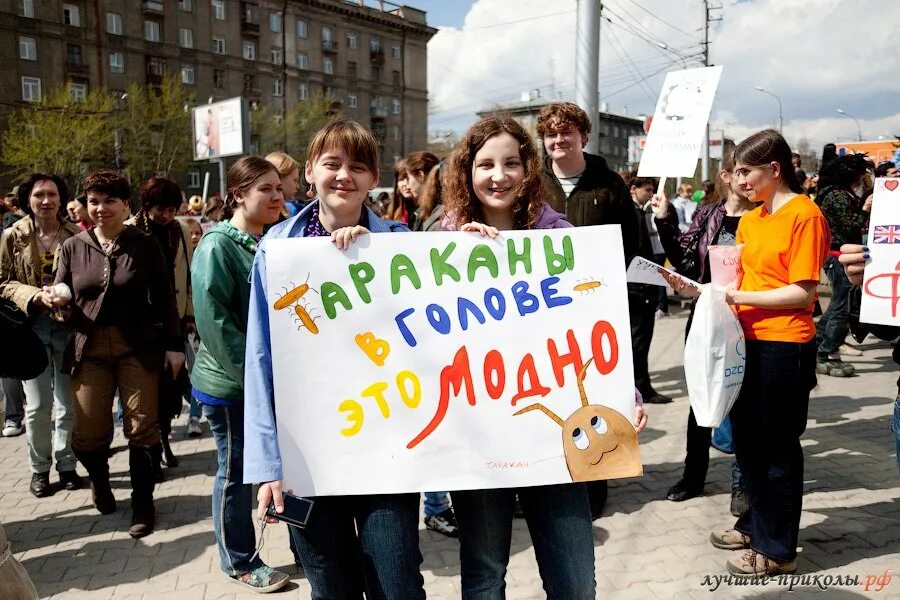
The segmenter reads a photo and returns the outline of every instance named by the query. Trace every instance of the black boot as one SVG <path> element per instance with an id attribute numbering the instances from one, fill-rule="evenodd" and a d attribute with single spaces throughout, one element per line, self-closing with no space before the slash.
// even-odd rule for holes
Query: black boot
<path id="1" fill-rule="evenodd" d="M 166 465 L 169 468 L 178 467 L 179 462 L 170 445 L 169 438 L 169 434 L 171 430 L 171 421 L 168 424 L 168 431 L 163 431 L 161 427 L 161 442 L 163 459 L 162 457 L 162 464 Z"/>
<path id="2" fill-rule="evenodd" d="M 155 509 L 153 501 L 153 493 L 155 482 L 153 463 L 153 456 L 156 447 L 145 448 L 129 445 L 129 460 L 132 491 L 132 519 L 129 535 L 134 538 L 146 536 L 153 532 L 155 521 Z"/>
<path id="3" fill-rule="evenodd" d="M 162 444 L 154 446 L 150 449 L 152 456 L 152 461 L 154 476 L 155 483 L 162 483 L 165 478 L 164 472 L 162 468 L 163 458 Z"/>
<path id="4" fill-rule="evenodd" d="M 86 469 L 90 478 L 93 502 L 98 511 L 102 514 L 110 514 L 116 511 L 115 498 L 110 487 L 108 461 L 109 451 L 107 447 L 98 451 L 90 452 L 76 452 L 77 459 Z"/>

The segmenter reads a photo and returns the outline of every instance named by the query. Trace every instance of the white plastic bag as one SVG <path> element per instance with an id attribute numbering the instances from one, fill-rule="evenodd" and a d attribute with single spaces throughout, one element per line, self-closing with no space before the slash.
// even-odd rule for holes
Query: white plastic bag
<path id="1" fill-rule="evenodd" d="M 696 304 L 691 328 L 685 345 L 684 368 L 690 401 L 697 424 L 703 427 L 718 427 L 730 410 L 737 398 L 743 381 L 745 364 L 745 339 L 743 330 L 733 308 L 727 304 L 724 289 L 715 287 L 711 284 L 703 284 L 702 292 Z"/>

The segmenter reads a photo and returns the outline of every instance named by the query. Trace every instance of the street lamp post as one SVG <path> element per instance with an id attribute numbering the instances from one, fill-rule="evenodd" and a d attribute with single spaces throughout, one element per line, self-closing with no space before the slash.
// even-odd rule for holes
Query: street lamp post
<path id="1" fill-rule="evenodd" d="M 756 90 L 774 97 L 777 100 L 779 108 L 779 133 L 783 133 L 783 114 L 782 103 L 779 97 L 775 94 L 767 90 L 760 86 L 755 86 Z"/>
<path id="2" fill-rule="evenodd" d="M 837 107 L 836 112 L 854 120 L 855 124 L 856 124 L 858 137 L 858 141 L 862 142 L 862 138 L 860 125 L 857 119 L 842 109 Z"/>

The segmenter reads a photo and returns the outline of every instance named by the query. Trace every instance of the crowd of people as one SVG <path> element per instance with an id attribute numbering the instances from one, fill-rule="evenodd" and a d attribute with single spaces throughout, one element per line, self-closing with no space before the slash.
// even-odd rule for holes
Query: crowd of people
<path id="1" fill-rule="evenodd" d="M 572 102 L 544 106 L 537 121 L 538 147 L 525 129 L 508 115 L 489 115 L 472 126 L 448 158 L 416 151 L 394 165 L 394 193 L 384 200 L 370 197 L 379 181 L 379 143 L 370 131 L 352 120 L 336 119 L 314 135 L 304 164 L 283 153 L 239 158 L 228 171 L 224 196 L 186 198 L 175 181 L 150 177 L 134 195 L 126 177 L 109 169 L 90 172 L 71 201 L 66 182 L 53 174 L 31 174 L 3 201 L 4 231 L 0 248 L 0 307 L 21 312 L 46 355 L 46 364 L 34 378 L 2 380 L 5 408 L 4 437 L 26 432 L 32 494 L 45 498 L 56 490 L 49 473 L 55 463 L 60 485 L 71 491 L 83 486 L 75 464 L 87 471 L 94 506 L 101 515 L 116 511 L 108 468 L 116 405 L 129 453 L 133 537 L 149 536 L 155 528 L 154 487 L 179 462 L 170 445 L 173 419 L 189 404 L 187 435 L 202 436 L 201 415 L 216 445 L 218 463 L 211 501 L 212 523 L 222 571 L 236 583 L 258 593 L 281 589 L 289 577 L 262 562 L 253 518 L 274 523 L 267 508 L 283 511 L 282 454 L 277 443 L 266 274 L 266 246 L 273 238 L 328 237 L 343 250 L 367 233 L 466 231 L 493 238 L 505 231 L 619 225 L 626 263 L 639 255 L 704 283 L 710 282 L 709 247 L 742 244 L 742 283 L 726 292 L 748 340 L 744 385 L 730 416 L 715 430 L 699 426 L 688 409 L 685 470 L 667 493 L 668 501 L 680 502 L 704 493 L 711 445 L 733 454 L 731 511 L 737 519 L 732 529 L 710 532 L 713 546 L 738 551 L 726 564 L 731 574 L 774 575 L 794 572 L 803 492 L 803 453 L 800 443 L 817 374 L 843 378 L 855 373 L 841 358 L 851 324 L 850 297 L 868 255 L 861 243 L 870 208 L 872 175 L 896 175 L 895 164 L 871 165 L 862 155 L 829 156 L 817 175 L 808 176 L 780 133 L 769 129 L 752 134 L 727 155 L 717 176 L 696 190 L 683 183 L 671 201 L 657 193 L 657 180 L 611 170 L 604 158 L 584 151 L 592 127 L 586 112 Z M 424 522 L 429 529 L 459 538 L 462 598 L 502 598 L 514 516 L 525 517 L 548 598 L 595 598 L 593 520 L 601 515 L 608 491 L 605 481 L 521 488 L 424 492 Z M 425 598 L 418 533 L 419 493 L 321 497 L 306 528 L 290 527 L 290 547 L 310 582 L 314 598 Z M 647 405 L 672 402 L 652 386 L 648 358 L 655 321 L 669 314 L 666 288 L 630 283 L 628 289 L 635 391 L 634 427 L 639 433 L 648 422 Z M 816 324 L 816 290 L 823 267 L 833 288 L 830 305 Z M 672 286 L 686 299 L 699 293 L 675 279 Z M 872 333 L 891 340 L 900 333 L 884 328 Z"/>

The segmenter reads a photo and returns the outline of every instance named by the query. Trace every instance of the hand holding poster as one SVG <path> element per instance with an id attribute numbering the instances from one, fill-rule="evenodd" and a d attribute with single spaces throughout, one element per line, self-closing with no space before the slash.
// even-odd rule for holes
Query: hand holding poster
<path id="1" fill-rule="evenodd" d="M 525 232 L 509 231 L 494 240 L 468 233 L 424 233 L 412 235 L 364 235 L 346 252 L 337 251 L 327 238 L 271 240 L 267 246 L 267 281 L 278 438 L 286 488 L 300 495 L 336 495 L 529 486 L 640 475 L 642 471 L 633 419 L 634 399 L 627 297 L 620 229 L 609 226 Z"/>
<path id="2" fill-rule="evenodd" d="M 687 285 L 699 289 L 701 284 L 676 272 L 640 256 L 636 256 L 629 265 L 626 274 L 628 283 L 637 283 L 653 285 L 664 287 L 670 284 L 663 273 L 682 281 Z"/>
<path id="3" fill-rule="evenodd" d="M 873 202 L 871 210 L 868 243 L 871 261 L 865 266 L 860 321 L 867 323 L 900 326 L 900 315 L 897 310 L 900 298 L 900 219 L 900 178 L 879 178 L 875 181 Z"/>

